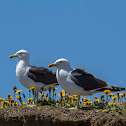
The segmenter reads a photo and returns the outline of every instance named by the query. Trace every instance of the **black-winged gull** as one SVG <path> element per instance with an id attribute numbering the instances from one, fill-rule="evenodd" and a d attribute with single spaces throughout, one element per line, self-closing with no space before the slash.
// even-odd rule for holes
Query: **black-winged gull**
<path id="1" fill-rule="evenodd" d="M 58 84 L 56 77 L 56 76 L 55 72 L 53 72 L 50 70 L 46 68 L 42 67 L 37 67 L 29 65 L 29 53 L 25 50 L 19 50 L 16 54 L 9 56 L 9 58 L 13 58 L 15 57 L 19 58 L 19 62 L 17 63 L 16 70 L 16 75 L 20 83 L 25 87 L 29 89 L 29 88 L 34 87 L 35 87 L 35 91 L 42 91 L 47 90 L 50 86 L 54 86 Z"/>
<path id="2" fill-rule="evenodd" d="M 78 103 L 77 107 L 79 108 L 79 103 L 80 95 L 93 95 L 91 94 L 96 93 L 100 91 L 104 91 L 104 90 L 108 89 L 112 91 L 118 91 L 125 90 L 125 88 L 110 86 L 111 85 L 103 80 L 97 78 L 93 75 L 84 71 L 85 70 L 79 69 L 74 69 L 70 67 L 70 65 L 69 61 L 63 58 L 56 60 L 55 63 L 49 64 L 49 67 L 53 67 L 53 66 L 57 67 L 57 71 L 56 74 L 57 80 L 60 86 L 67 92 L 74 95 L 78 95 L 79 96 Z"/>

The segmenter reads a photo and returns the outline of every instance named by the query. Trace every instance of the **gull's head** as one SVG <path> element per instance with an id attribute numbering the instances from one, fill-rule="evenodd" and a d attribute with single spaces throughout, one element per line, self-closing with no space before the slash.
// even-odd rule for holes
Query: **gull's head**
<path id="1" fill-rule="evenodd" d="M 47 67 L 54 67 L 54 66 L 58 68 L 59 69 L 70 68 L 70 64 L 68 60 L 63 58 L 57 60 L 53 63 L 48 65 L 50 66 Z"/>
<path id="2" fill-rule="evenodd" d="M 9 58 L 13 58 L 16 57 L 20 59 L 20 60 L 25 59 L 29 59 L 29 53 L 25 50 L 18 50 L 20 51 L 16 52 L 16 54 L 10 55 Z"/>

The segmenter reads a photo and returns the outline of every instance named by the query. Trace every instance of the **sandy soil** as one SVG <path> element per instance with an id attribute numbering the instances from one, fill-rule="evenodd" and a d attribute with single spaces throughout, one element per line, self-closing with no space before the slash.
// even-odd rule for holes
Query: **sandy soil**
<path id="1" fill-rule="evenodd" d="M 102 112 L 96 112 L 93 110 L 76 110 L 63 108 L 55 107 L 49 107 L 43 106 L 45 107 L 37 107 L 33 108 L 25 107 L 16 107 L 5 109 L 0 109 L 0 126 L 107 126 L 126 126 L 126 115 L 122 115 L 116 116 L 108 113 Z"/>

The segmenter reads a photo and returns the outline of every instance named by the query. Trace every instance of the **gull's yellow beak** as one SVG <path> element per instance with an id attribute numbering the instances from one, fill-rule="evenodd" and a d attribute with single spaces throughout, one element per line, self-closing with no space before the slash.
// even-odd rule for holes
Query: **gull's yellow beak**
<path id="1" fill-rule="evenodd" d="M 14 55 L 10 55 L 9 58 L 12 58 L 17 57 L 15 54 Z"/>
<path id="2" fill-rule="evenodd" d="M 56 64 L 54 63 L 50 64 L 49 63 L 48 67 L 54 67 L 55 66 L 56 68 Z"/>

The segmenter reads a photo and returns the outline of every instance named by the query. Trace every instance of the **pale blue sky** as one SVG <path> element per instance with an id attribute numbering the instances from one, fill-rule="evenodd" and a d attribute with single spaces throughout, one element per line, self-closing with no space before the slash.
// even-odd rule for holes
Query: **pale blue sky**
<path id="1" fill-rule="evenodd" d="M 73 67 L 85 68 L 89 72 L 93 74 L 97 77 L 109 82 L 111 85 L 118 86 L 126 87 L 126 6 L 125 8 L 126 2 L 125 0 L 118 1 L 120 0 L 36 0 L 1 0 L 0 3 L 0 48 L 1 60 L 0 64 L 1 68 L 0 77 L 1 86 L 0 91 L 0 97 L 7 97 L 8 92 L 12 94 L 12 87 L 15 85 L 24 92 L 28 94 L 28 90 L 23 87 L 18 81 L 16 77 L 15 70 L 16 64 L 18 60 L 17 58 L 10 60 L 9 55 L 13 54 L 21 49 L 26 49 L 30 54 L 30 65 L 48 67 L 48 64 L 53 62 L 59 58 L 64 58 L 68 59 Z M 51 70 L 56 71 L 56 68 L 52 68 Z"/>

